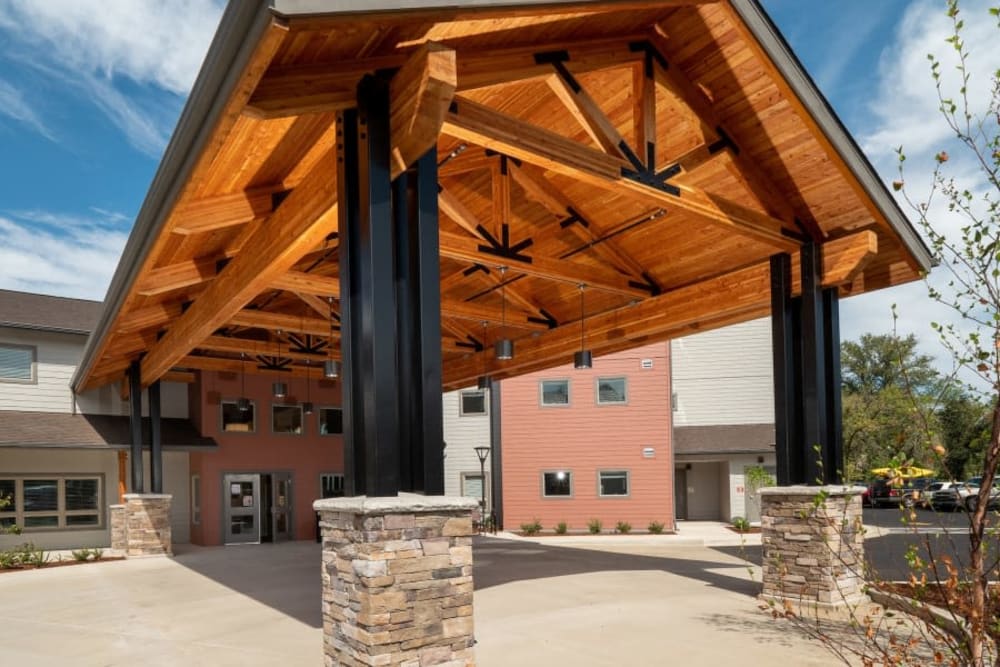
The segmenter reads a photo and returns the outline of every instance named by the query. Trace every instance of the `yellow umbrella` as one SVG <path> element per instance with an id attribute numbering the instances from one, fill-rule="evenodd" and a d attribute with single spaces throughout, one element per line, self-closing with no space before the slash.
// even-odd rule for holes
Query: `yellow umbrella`
<path id="1" fill-rule="evenodd" d="M 902 466 L 898 468 L 889 468 L 889 467 L 873 469 L 872 474 L 883 476 L 888 476 L 906 478 L 912 478 L 929 477 L 935 474 L 934 470 L 922 468 L 914 466 Z"/>

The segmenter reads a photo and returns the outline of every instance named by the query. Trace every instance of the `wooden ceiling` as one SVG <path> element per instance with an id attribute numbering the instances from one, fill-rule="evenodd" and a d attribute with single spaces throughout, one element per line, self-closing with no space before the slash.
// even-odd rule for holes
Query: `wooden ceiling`
<path id="1" fill-rule="evenodd" d="M 443 375 L 447 389 L 467 386 L 485 371 L 500 378 L 565 363 L 580 345 L 581 285 L 585 285 L 586 345 L 598 355 L 762 316 L 769 312 L 769 257 L 812 239 L 824 245 L 824 284 L 849 295 L 917 279 L 922 268 L 729 3 L 668 0 L 496 9 L 397 12 L 338 16 L 275 16 L 257 43 L 231 95 L 133 280 L 97 344 L 77 388 L 86 389 L 122 379 L 126 366 L 141 357 L 144 386 L 168 372 L 226 370 L 318 376 L 324 358 L 338 357 L 337 304 L 336 114 L 354 105 L 356 84 L 365 73 L 402 67 L 394 82 L 394 106 L 422 94 L 432 107 L 407 136 L 436 144 L 439 158 Z M 503 334 L 517 343 L 514 360 L 496 361 L 489 344 Z M 406 158 L 405 138 L 393 120 L 394 144 Z"/>

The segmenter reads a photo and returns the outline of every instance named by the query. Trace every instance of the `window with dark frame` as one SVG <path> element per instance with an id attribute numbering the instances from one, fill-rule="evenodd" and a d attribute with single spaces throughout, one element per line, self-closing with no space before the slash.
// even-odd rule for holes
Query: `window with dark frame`
<path id="1" fill-rule="evenodd" d="M 35 365 L 36 349 L 32 346 L 9 344 L 0 344 L 0 381 L 20 383 L 32 383 L 36 382 Z"/>
<path id="2" fill-rule="evenodd" d="M 568 471 L 552 471 L 543 473 L 543 497 L 567 497 L 572 495 L 572 473 Z"/>
<path id="3" fill-rule="evenodd" d="M 319 429 L 320 435 L 339 435 L 343 433 L 343 416 L 342 409 L 338 407 L 331 407 L 327 408 L 320 408 L 319 413 Z"/>
<path id="4" fill-rule="evenodd" d="M 599 378 L 597 381 L 597 404 L 623 404 L 627 402 L 627 382 L 625 377 L 616 377 L 614 378 Z"/>
<path id="5" fill-rule="evenodd" d="M 0 497 L 6 500 L 0 511 L 0 527 L 19 526 L 22 530 L 100 527 L 102 523 L 101 477 L 75 476 L 55 477 L 35 475 L 0 479 Z"/>
<path id="6" fill-rule="evenodd" d="M 326 473 L 320 475 L 321 498 L 340 497 L 344 495 L 344 475 L 341 473 Z"/>
<path id="7" fill-rule="evenodd" d="M 468 390 L 460 392 L 460 416 L 487 415 L 487 404 L 485 391 L 481 390 Z"/>
<path id="8" fill-rule="evenodd" d="M 226 400 L 221 402 L 221 428 L 223 432 L 232 432 L 251 433 L 255 432 L 255 404 L 252 400 L 247 411 L 240 411 L 236 401 L 230 401 Z"/>
<path id="9" fill-rule="evenodd" d="M 290 434 L 299 435 L 303 433 L 303 418 L 302 407 L 298 405 L 288 405 L 272 404 L 272 433 L 277 434 Z"/>
<path id="10" fill-rule="evenodd" d="M 629 496 L 629 471 L 619 470 L 613 471 L 599 471 L 599 496 Z"/>
<path id="11" fill-rule="evenodd" d="M 540 383 L 541 405 L 546 406 L 564 406 L 569 405 L 569 380 L 542 380 Z"/>

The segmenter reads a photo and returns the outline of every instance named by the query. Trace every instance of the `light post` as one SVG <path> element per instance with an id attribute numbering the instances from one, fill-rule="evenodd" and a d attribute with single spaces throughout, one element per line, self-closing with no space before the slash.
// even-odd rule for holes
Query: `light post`
<path id="1" fill-rule="evenodd" d="M 481 467 L 481 510 L 480 531 L 482 532 L 485 525 L 486 511 L 486 494 L 485 463 L 490 453 L 491 448 L 487 446 L 477 446 L 474 450 L 479 460 Z"/>

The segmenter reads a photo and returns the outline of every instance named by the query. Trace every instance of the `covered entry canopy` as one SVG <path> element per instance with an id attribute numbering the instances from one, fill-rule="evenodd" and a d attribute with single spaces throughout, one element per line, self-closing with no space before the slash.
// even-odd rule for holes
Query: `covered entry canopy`
<path id="1" fill-rule="evenodd" d="M 823 248 L 822 284 L 847 296 L 914 280 L 930 267 L 929 253 L 755 1 L 501 2 L 372 2 L 276 0 L 230 4 L 142 209 L 108 294 L 105 310 L 73 382 L 77 392 L 123 379 L 129 364 L 141 358 L 141 384 L 191 369 L 240 371 L 240 353 L 247 353 L 246 371 L 300 375 L 329 357 L 338 358 L 338 113 L 356 106 L 358 83 L 365 74 L 393 71 L 390 102 L 393 175 L 436 145 L 439 183 L 442 360 L 444 388 L 467 386 L 486 371 L 495 379 L 565 363 L 581 345 L 581 285 L 585 286 L 586 346 L 599 354 L 766 315 L 770 308 L 770 256 L 792 253 L 809 241 Z M 515 339 L 515 358 L 497 362 L 488 343 L 502 336 Z"/>

